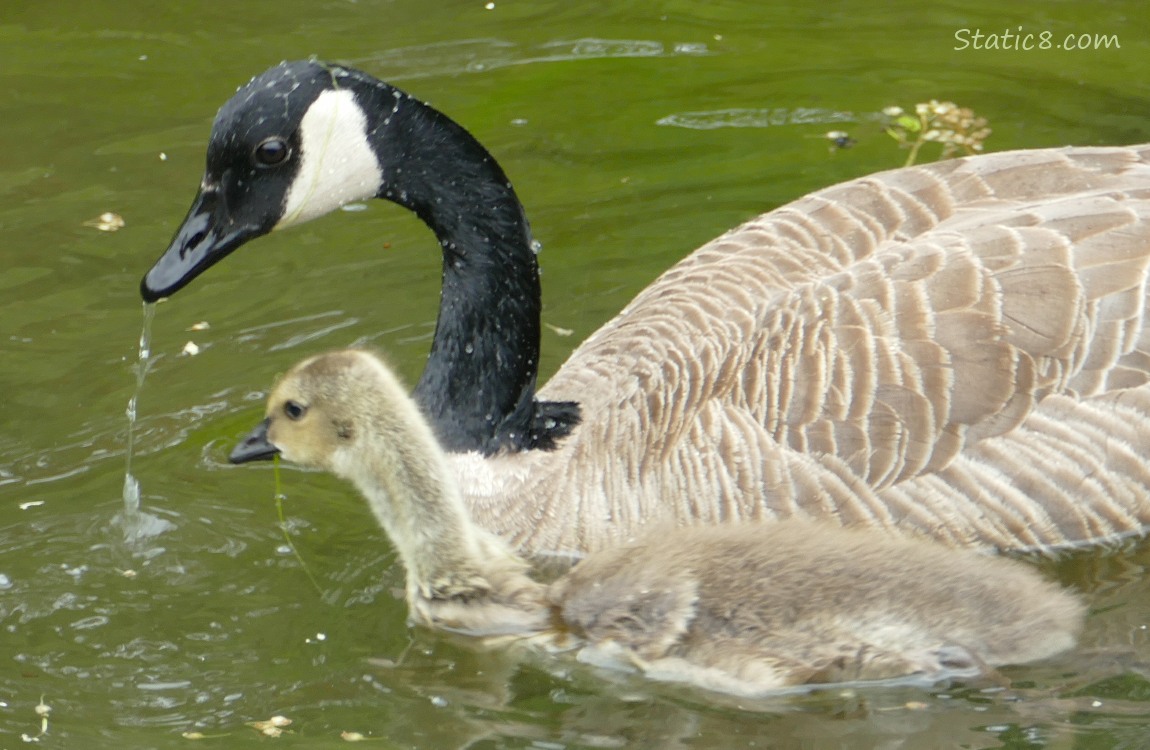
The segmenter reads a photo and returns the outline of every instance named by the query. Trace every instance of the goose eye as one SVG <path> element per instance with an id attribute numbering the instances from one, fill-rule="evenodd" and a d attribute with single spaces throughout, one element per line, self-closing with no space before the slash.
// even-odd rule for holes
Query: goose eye
<path id="1" fill-rule="evenodd" d="M 285 415 L 292 421 L 297 421 L 303 417 L 306 413 L 307 407 L 302 405 L 297 402 L 289 400 L 284 405 L 283 410 Z"/>
<path id="2" fill-rule="evenodd" d="M 254 152 L 255 161 L 262 166 L 274 166 L 279 164 L 286 160 L 290 154 L 290 149 L 287 143 L 283 139 L 277 138 L 269 138 L 255 147 Z"/>

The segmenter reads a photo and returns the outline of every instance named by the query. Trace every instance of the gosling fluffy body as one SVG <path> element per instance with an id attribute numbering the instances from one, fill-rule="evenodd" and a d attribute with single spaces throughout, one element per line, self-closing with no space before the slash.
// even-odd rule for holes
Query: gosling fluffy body
<path id="1" fill-rule="evenodd" d="M 1081 602 L 1021 563 L 948 548 L 936 542 L 870 530 L 843 529 L 823 522 L 786 522 L 687 528 L 647 534 L 634 543 L 594 554 L 553 585 L 549 593 L 564 622 L 585 636 L 590 652 L 618 652 L 655 678 L 691 682 L 738 695 L 786 685 L 884 679 L 916 674 L 933 681 L 950 675 L 973 675 L 990 666 L 1031 662 L 1072 648 L 1084 614 Z"/>
<path id="2" fill-rule="evenodd" d="M 235 461 L 263 458 L 277 452 L 291 462 L 325 469 L 350 481 L 364 494 L 407 569 L 407 600 L 414 623 L 473 635 L 574 636 L 584 661 L 634 667 L 657 679 L 687 682 L 728 693 L 750 695 L 804 683 L 867 680 L 917 675 L 930 679 L 973 674 L 993 665 L 1034 661 L 1071 648 L 1084 615 L 1080 601 L 1020 563 L 950 548 L 931 541 L 802 521 L 656 530 L 626 545 L 594 553 L 552 584 L 538 583 L 506 542 L 476 525 L 469 516 L 454 475 L 429 426 L 394 375 L 376 356 L 360 350 L 341 350 L 303 360 L 278 383 L 268 400 L 267 419 L 232 453 Z"/>

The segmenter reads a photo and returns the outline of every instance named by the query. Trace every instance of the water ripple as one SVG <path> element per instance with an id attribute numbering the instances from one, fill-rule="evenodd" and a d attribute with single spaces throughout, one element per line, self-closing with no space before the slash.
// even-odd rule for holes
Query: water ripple
<path id="1" fill-rule="evenodd" d="M 388 80 L 407 80 L 468 72 L 484 72 L 509 66 L 613 58 L 700 56 L 712 54 L 705 42 L 686 41 L 669 44 L 653 40 L 582 37 L 574 39 L 551 41 L 535 45 L 527 45 L 493 38 L 461 40 L 397 48 L 370 57 L 351 60 L 355 65 L 387 70 Z"/>
<path id="2" fill-rule="evenodd" d="M 856 113 L 831 109 L 798 107 L 800 108 L 735 108 L 677 113 L 666 116 L 656 121 L 657 125 L 700 130 L 709 130 L 723 128 L 762 128 L 792 125 L 846 123 L 874 120 L 881 116 L 877 113 Z"/>

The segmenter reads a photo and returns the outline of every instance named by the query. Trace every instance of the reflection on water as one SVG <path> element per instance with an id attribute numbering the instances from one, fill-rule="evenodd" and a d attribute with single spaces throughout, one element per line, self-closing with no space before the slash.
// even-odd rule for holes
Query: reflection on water
<path id="1" fill-rule="evenodd" d="M 934 10 L 856 2 L 818 8 L 737 1 L 722 3 L 450 3 L 372 0 L 324 5 L 284 0 L 275 14 L 236 14 L 231 6 L 171 2 L 159 16 L 139 3 L 98 0 L 59 11 L 51 4 L 22 4 L 19 19 L 0 27 L 6 58 L 0 76 L 21 117 L 0 118 L 0 143 L 17 144 L 0 167 L 6 269 L 0 281 L 0 660 L 0 747 L 40 731 L 39 696 L 53 709 L 44 748 L 187 748 L 183 733 L 226 734 L 219 747 L 287 742 L 310 747 L 344 747 L 340 731 L 384 739 L 380 747 L 666 748 L 1139 746 L 1150 726 L 1148 545 L 1070 556 L 1045 568 L 1086 595 L 1092 610 L 1081 649 L 1053 663 L 1009 671 L 1010 689 L 974 685 L 829 691 L 748 704 L 570 664 L 473 649 L 457 640 L 407 629 L 395 558 L 357 494 L 327 476 L 285 469 L 285 528 L 323 592 L 317 594 L 281 537 L 270 467 L 231 467 L 225 453 L 262 412 L 263 389 L 303 354 L 356 342 L 378 344 L 413 383 L 426 356 L 439 292 L 439 255 L 427 230 L 395 207 L 375 202 L 245 247 L 146 319 L 139 348 L 127 353 L 139 328 L 137 284 L 167 242 L 196 190 L 211 116 L 235 87 L 276 61 L 319 54 L 397 81 L 468 125 L 501 158 L 543 243 L 544 320 L 574 335 L 544 330 L 543 380 L 576 345 L 675 259 L 742 219 L 827 184 L 900 164 L 904 157 L 868 114 L 884 104 L 952 97 L 990 117 L 995 130 L 988 149 L 1150 140 L 1142 106 L 1148 42 L 1123 34 L 1121 52 L 951 55 L 952 28 Z M 993 4 L 970 0 L 963 11 L 1005 29 L 1026 16 L 1068 30 L 1122 31 L 1143 9 L 1131 4 Z M 290 717 L 294 734 L 268 741 L 246 725 L 278 714 Z M 849 131 L 857 145 L 831 156 L 821 136 L 832 123 Z M 103 234 L 82 224 L 109 210 L 126 217 L 124 230 Z M 180 356 L 190 326 L 205 319 L 197 356 Z"/>
<path id="2" fill-rule="evenodd" d="M 386 77 L 393 82 L 461 72 L 480 72 L 518 65 L 564 62 L 578 60 L 627 58 L 655 58 L 669 56 L 699 56 L 711 54 L 705 42 L 687 41 L 668 44 L 656 40 L 581 38 L 557 40 L 540 43 L 519 43 L 501 39 L 470 39 L 394 48 L 350 61 L 358 66 L 387 70 Z"/>
<path id="3" fill-rule="evenodd" d="M 711 130 L 719 128 L 761 128 L 791 125 L 850 123 L 866 121 L 877 121 L 882 118 L 880 113 L 864 113 L 860 115 L 850 112 L 816 108 L 762 108 L 758 109 L 736 108 L 707 111 L 694 111 L 671 114 L 657 120 L 655 124 L 699 130 Z"/>

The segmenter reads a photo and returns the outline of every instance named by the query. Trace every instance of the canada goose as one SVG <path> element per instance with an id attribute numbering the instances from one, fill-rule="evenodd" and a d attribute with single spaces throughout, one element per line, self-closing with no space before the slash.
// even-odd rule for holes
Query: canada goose
<path id="1" fill-rule="evenodd" d="M 1038 660 L 1072 647 L 1084 613 L 1078 600 L 1020 563 L 872 530 L 858 531 L 800 521 L 679 528 L 652 533 L 631 544 L 594 553 L 550 586 L 529 578 L 527 563 L 497 536 L 475 525 L 469 516 L 455 477 L 428 424 L 396 378 L 378 358 L 360 350 L 343 350 L 307 358 L 284 376 L 267 399 L 266 419 L 231 453 L 234 463 L 280 455 L 291 462 L 324 469 L 350 481 L 363 493 L 406 568 L 406 595 L 412 621 L 430 627 L 479 636 L 571 636 L 582 660 L 604 665 L 636 667 L 651 676 L 744 695 L 805 683 L 869 680 L 915 674 L 930 680 L 978 673 L 988 666 Z"/>
<path id="2" fill-rule="evenodd" d="M 473 518 L 523 552 L 588 551 L 618 543 L 646 523 L 703 523 L 798 516 L 921 532 L 955 545 L 1046 550 L 1139 533 L 1150 521 L 1150 330 L 1144 326 L 1150 247 L 1150 146 L 1009 152 L 894 170 L 820 191 L 734 228 L 673 266 L 580 347 L 537 395 L 534 391 L 539 345 L 539 286 L 532 237 L 521 206 L 500 166 L 476 140 L 440 112 L 361 72 L 310 61 L 278 64 L 239 90 L 215 117 L 201 190 L 171 246 L 141 282 L 146 300 L 171 294 L 247 240 L 370 196 L 386 197 L 416 212 L 435 231 L 443 251 L 443 289 L 435 339 L 414 396 L 448 451 Z"/>

